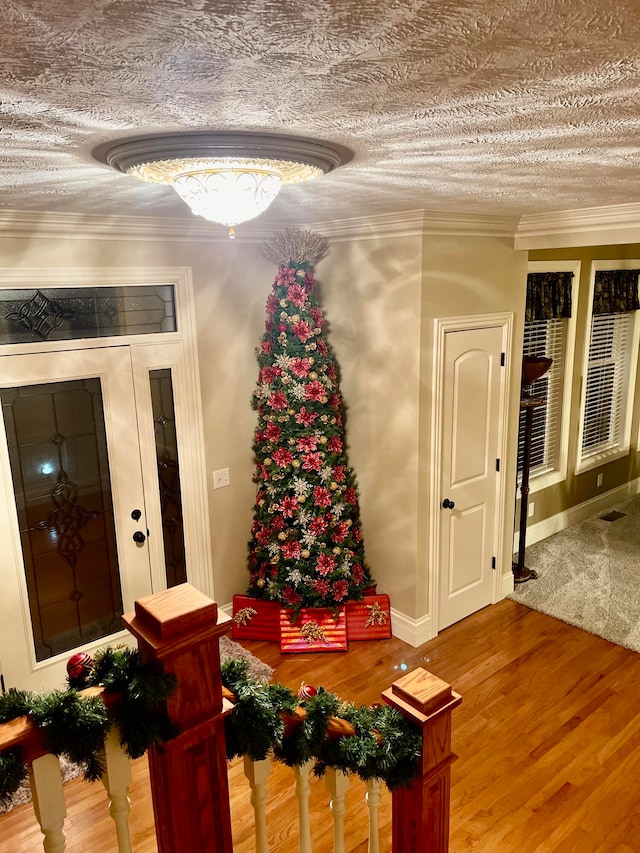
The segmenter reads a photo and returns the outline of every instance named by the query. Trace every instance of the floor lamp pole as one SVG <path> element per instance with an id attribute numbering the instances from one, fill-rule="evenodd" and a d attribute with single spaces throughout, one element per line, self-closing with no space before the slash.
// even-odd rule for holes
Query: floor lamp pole
<path id="1" fill-rule="evenodd" d="M 520 505 L 519 541 L 517 562 L 513 563 L 514 583 L 521 583 L 533 579 L 538 579 L 535 570 L 528 569 L 525 565 L 526 533 L 528 513 L 529 491 L 529 479 L 531 459 L 531 449 L 533 425 L 533 416 L 535 408 L 542 406 L 544 401 L 537 398 L 523 397 L 520 403 L 520 409 L 525 412 L 525 420 L 523 450 L 523 458 Z"/>

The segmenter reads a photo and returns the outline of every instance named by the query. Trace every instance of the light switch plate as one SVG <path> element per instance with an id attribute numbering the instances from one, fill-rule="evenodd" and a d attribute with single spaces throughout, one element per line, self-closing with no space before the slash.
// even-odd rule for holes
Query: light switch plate
<path id="1" fill-rule="evenodd" d="M 230 473 L 229 468 L 223 468 L 213 472 L 213 479 L 214 489 L 217 489 L 229 486 L 230 484 Z"/>

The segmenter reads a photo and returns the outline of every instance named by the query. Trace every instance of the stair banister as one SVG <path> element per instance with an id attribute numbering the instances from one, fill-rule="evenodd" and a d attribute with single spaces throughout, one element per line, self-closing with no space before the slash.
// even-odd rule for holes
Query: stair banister
<path id="1" fill-rule="evenodd" d="M 390 689 L 382 692 L 383 699 L 402 713 L 422 730 L 423 743 L 418 777 L 409 784 L 394 791 L 392 797 L 392 853 L 447 853 L 449 848 L 450 766 L 456 757 L 451 750 L 451 713 L 463 699 L 452 690 L 451 686 L 423 668 L 417 668 L 393 683 Z"/>
<path id="2" fill-rule="evenodd" d="M 223 718 L 233 709 L 233 695 L 221 686 L 219 637 L 228 630 L 229 618 L 219 611 L 215 603 L 187 583 L 135 602 L 136 612 L 123 617 L 125 624 L 137 638 L 144 662 L 155 662 L 161 671 L 176 674 L 179 687 L 166 703 L 169 717 L 180 728 L 177 738 L 149 750 L 152 794 L 159 853 L 194 851 L 201 853 L 233 853 Z M 450 685 L 420 667 L 394 682 L 381 696 L 422 730 L 422 746 L 418 776 L 411 783 L 392 792 L 392 853 L 447 853 L 449 846 L 450 767 L 455 758 L 451 748 L 451 712 L 463 701 Z M 332 717 L 328 736 L 349 736 L 354 731 L 348 722 Z M 305 709 L 299 708 L 285 720 L 285 729 L 294 728 L 304 720 Z M 378 811 L 377 786 L 370 786 L 372 814 Z M 302 826 L 300 851 L 308 851 L 310 839 Z M 379 847 L 375 838 L 370 849 L 372 853 Z"/>
<path id="3" fill-rule="evenodd" d="M 230 618 L 218 610 L 216 603 L 187 583 L 135 601 L 135 612 L 122 617 L 125 625 L 137 639 L 143 662 L 154 664 L 160 672 L 176 674 L 179 687 L 167 701 L 167 713 L 180 732 L 169 742 L 149 748 L 149 758 L 152 797 L 159 853 L 232 853 L 231 824 L 224 727 L 224 718 L 233 706 L 223 697 L 220 668 L 219 638 L 229 629 Z"/>
<path id="4" fill-rule="evenodd" d="M 21 747 L 28 769 L 34 812 L 43 834 L 43 848 L 46 853 L 63 853 L 66 846 L 64 828 L 66 809 L 59 760 L 45 749 L 46 732 L 40 728 L 27 716 L 22 716 L 0 725 L 0 751 Z M 115 825 L 119 853 L 132 853 L 128 824 L 129 806 L 128 790 L 131 782 L 130 761 L 120 747 L 118 731 L 112 727 L 105 742 L 103 783 L 109 796 L 109 810 Z M 101 697 L 110 715 L 121 694 L 106 694 L 101 687 L 90 687 L 78 692 L 85 698 Z"/>

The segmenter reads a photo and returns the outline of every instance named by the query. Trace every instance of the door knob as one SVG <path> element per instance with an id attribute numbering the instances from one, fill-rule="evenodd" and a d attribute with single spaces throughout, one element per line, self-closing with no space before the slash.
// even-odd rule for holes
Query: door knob
<path id="1" fill-rule="evenodd" d="M 139 520 L 141 516 L 141 510 L 137 509 L 134 509 L 131 513 L 131 518 L 135 521 Z"/>
<path id="2" fill-rule="evenodd" d="M 446 509 L 454 509 L 455 507 L 455 502 L 447 498 L 445 498 L 442 503 L 442 507 Z"/>
<path id="3" fill-rule="evenodd" d="M 133 535 L 133 541 L 139 544 L 142 544 L 146 539 L 146 538 L 145 534 L 141 531 L 136 531 Z"/>

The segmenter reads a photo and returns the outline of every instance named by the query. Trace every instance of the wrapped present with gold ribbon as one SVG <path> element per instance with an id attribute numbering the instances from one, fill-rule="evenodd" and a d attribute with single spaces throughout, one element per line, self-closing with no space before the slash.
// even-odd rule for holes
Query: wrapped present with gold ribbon
<path id="1" fill-rule="evenodd" d="M 346 603 L 345 608 L 347 623 L 347 635 L 349 641 L 373 640 L 378 639 L 386 639 L 391 637 L 391 624 L 389 598 L 386 594 L 376 594 L 365 595 L 363 601 L 351 601 Z"/>
<path id="2" fill-rule="evenodd" d="M 254 598 L 246 595 L 233 595 L 232 639 L 237 640 L 243 639 L 252 640 L 260 640 L 272 642 L 280 642 L 280 602 Z"/>
<path id="3" fill-rule="evenodd" d="M 347 629 L 345 611 L 345 607 L 340 607 L 336 613 L 324 608 L 303 608 L 295 620 L 291 621 L 292 612 L 282 608 L 280 618 L 280 652 L 287 653 L 329 652 L 347 651 Z"/>

